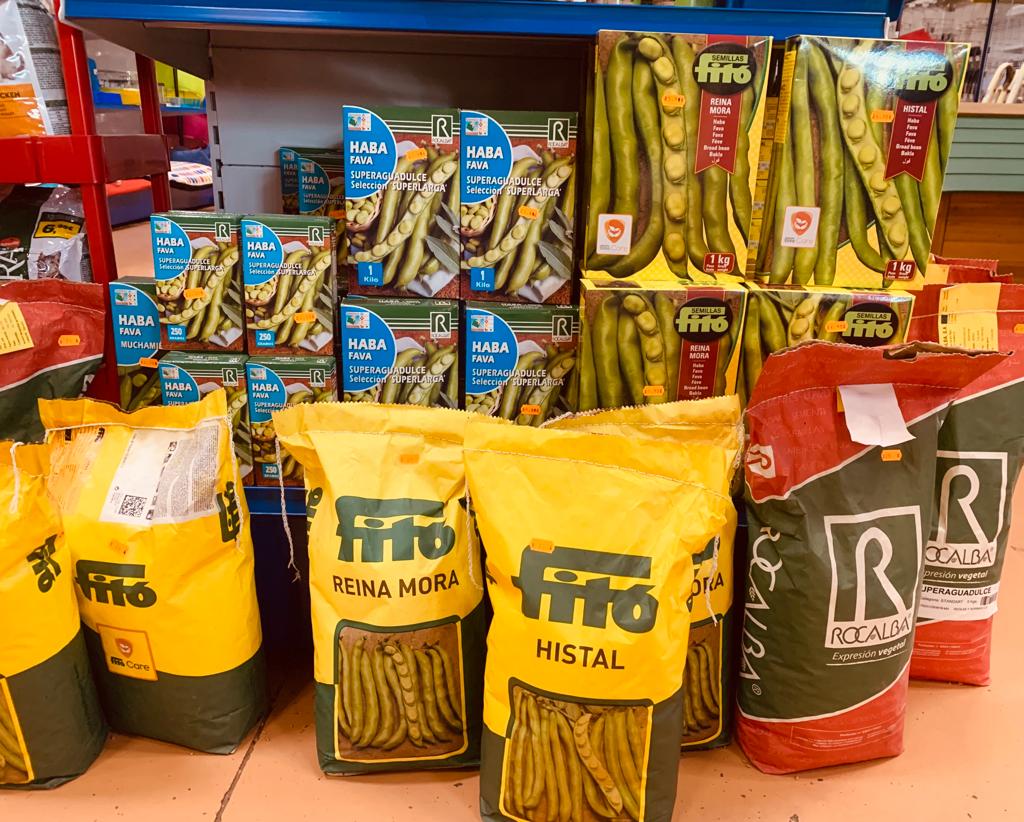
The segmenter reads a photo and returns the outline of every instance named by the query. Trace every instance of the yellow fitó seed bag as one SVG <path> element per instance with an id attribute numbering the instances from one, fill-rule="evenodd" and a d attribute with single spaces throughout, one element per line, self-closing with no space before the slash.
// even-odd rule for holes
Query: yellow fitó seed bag
<path id="1" fill-rule="evenodd" d="M 467 511 L 462 447 L 468 414 L 451 410 L 348 403 L 297 405 L 273 414 L 279 441 L 305 469 L 312 620 L 314 636 L 315 710 L 319 764 L 329 774 L 469 765 L 478 762 L 485 620 L 481 566 Z"/>
<path id="2" fill-rule="evenodd" d="M 613 818 L 666 822 L 672 818 L 683 713 L 682 687 L 690 617 L 687 601 L 693 578 L 693 558 L 725 524 L 732 456 L 720 445 L 688 444 L 588 432 L 495 426 L 471 422 L 466 433 L 465 461 L 470 494 L 486 554 L 488 587 L 494 614 L 489 634 L 484 689 L 484 730 L 481 748 L 481 814 L 485 820 L 540 820 L 552 818 L 582 822 Z M 674 462 L 671 472 L 660 470 L 665 459 Z"/>
<path id="3" fill-rule="evenodd" d="M 85 400 L 40 400 L 40 412 L 51 449 L 50 489 L 61 510 L 86 637 L 104 710 L 113 728 L 218 754 L 233 751 L 267 708 L 265 669 L 253 574 L 253 553 L 246 507 L 238 485 L 238 473 L 223 389 L 193 404 L 145 408 L 129 415 L 108 404 Z"/>
<path id="4" fill-rule="evenodd" d="M 731 736 L 732 720 L 736 634 L 733 609 L 735 546 L 737 512 L 731 501 L 726 510 L 726 525 L 694 558 L 695 572 L 691 593 L 691 620 L 683 696 L 683 749 L 703 749 L 727 745 Z M 686 443 L 718 444 L 723 447 L 737 468 L 743 441 L 740 401 L 736 395 L 697 400 L 647 405 L 565 416 L 551 422 L 546 427 L 589 431 Z M 668 454 L 663 456 L 660 470 L 671 473 L 675 465 Z"/>
<path id="5" fill-rule="evenodd" d="M 46 446 L 0 442 L 0 625 L 5 626 L 0 633 L 0 786 L 55 787 L 83 773 L 98 755 L 108 734 L 92 679 L 72 584 L 72 569 L 59 517 L 44 488 L 48 461 Z"/>

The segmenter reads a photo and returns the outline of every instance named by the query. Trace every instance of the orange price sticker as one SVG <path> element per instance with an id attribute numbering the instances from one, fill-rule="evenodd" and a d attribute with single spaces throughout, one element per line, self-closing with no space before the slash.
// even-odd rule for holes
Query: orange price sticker
<path id="1" fill-rule="evenodd" d="M 205 297 L 205 289 L 202 287 L 196 287 L 194 288 L 188 288 L 184 290 L 183 294 L 186 299 L 201 299 Z"/>
<path id="2" fill-rule="evenodd" d="M 159 362 L 156 358 L 139 358 L 139 366 L 147 368 L 154 368 L 158 366 Z"/>
<path id="3" fill-rule="evenodd" d="M 535 538 L 530 540 L 530 547 L 532 550 L 544 553 L 553 553 L 554 545 L 553 541 L 543 539 Z"/>
<path id="4" fill-rule="evenodd" d="M 399 460 L 400 464 L 407 465 L 413 465 L 419 463 L 420 455 L 416 453 L 406 453 L 400 455 Z"/>
<path id="5" fill-rule="evenodd" d="M 900 449 L 885 449 L 881 451 L 881 458 L 883 462 L 897 462 L 902 460 L 902 453 Z"/>
<path id="6" fill-rule="evenodd" d="M 1013 329 L 1013 333 L 1018 334 L 1024 334 L 1024 323 L 1017 323 Z"/>
<path id="7" fill-rule="evenodd" d="M 521 406 L 521 413 L 525 416 L 535 416 L 540 414 L 542 410 L 540 405 L 532 404 L 534 405 L 525 404 Z"/>
<path id="8" fill-rule="evenodd" d="M 870 117 L 872 122 L 881 123 L 889 123 L 894 121 L 895 117 L 895 111 L 883 109 L 872 110 Z"/>
<path id="9" fill-rule="evenodd" d="M 825 330 L 829 333 L 841 333 L 846 331 L 848 327 L 846 320 L 831 320 L 826 323 Z"/>
<path id="10" fill-rule="evenodd" d="M 302 312 L 297 312 L 294 316 L 294 323 L 303 324 L 314 322 L 316 319 L 316 314 L 312 311 L 306 311 Z"/>
<path id="11" fill-rule="evenodd" d="M 340 220 L 346 218 L 346 212 L 344 208 L 333 208 L 328 212 L 328 216 L 334 219 Z"/>
<path id="12" fill-rule="evenodd" d="M 411 149 L 404 154 L 405 159 L 411 162 L 422 160 L 427 158 L 427 152 L 425 147 L 418 147 L 420 148 Z"/>
<path id="13" fill-rule="evenodd" d="M 645 385 L 642 392 L 644 397 L 659 397 L 665 395 L 665 387 L 660 385 Z"/>
<path id="14" fill-rule="evenodd" d="M 667 109 L 676 108 L 680 108 L 685 106 L 685 95 L 667 92 L 661 96 L 661 103 L 663 107 Z"/>
<path id="15" fill-rule="evenodd" d="M 536 208 L 523 205 L 519 208 L 517 212 L 519 216 L 527 219 L 534 220 L 539 217 L 539 210 Z"/>
<path id="16" fill-rule="evenodd" d="M 58 345 L 62 347 L 80 346 L 81 340 L 79 335 L 69 334 L 59 336 L 58 341 Z"/>

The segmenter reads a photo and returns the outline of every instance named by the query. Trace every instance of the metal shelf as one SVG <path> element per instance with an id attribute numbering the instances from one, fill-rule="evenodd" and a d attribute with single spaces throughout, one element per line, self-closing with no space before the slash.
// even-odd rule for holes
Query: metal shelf
<path id="1" fill-rule="evenodd" d="M 245 495 L 251 516 L 281 516 L 281 493 L 278 487 L 267 487 L 245 486 Z M 285 503 L 286 513 L 290 516 L 306 517 L 305 498 L 305 492 L 303 487 L 286 487 L 285 492 Z"/>
<path id="2" fill-rule="evenodd" d="M 193 0 L 183 3 L 136 0 L 65 0 L 65 18 L 90 29 L 89 21 L 131 21 L 153 25 L 198 25 L 213 29 L 251 26 L 321 28 L 373 31 L 404 31 L 475 34 L 589 37 L 601 29 L 625 29 L 711 33 L 770 34 L 780 38 L 802 33 L 842 36 L 880 36 L 884 32 L 886 17 L 899 14 L 900 0 L 845 0 L 841 3 L 820 2 L 821 8 L 812 8 L 798 0 L 728 0 L 722 8 L 695 8 L 664 6 L 613 5 L 545 0 L 293 0 L 259 0 L 245 5 L 236 0 Z"/>
<path id="3" fill-rule="evenodd" d="M 159 134 L 101 136 L 89 135 L 24 137 L 0 139 L 0 183 L 59 183 L 70 184 L 103 183 L 165 173 L 169 168 L 164 137 Z"/>

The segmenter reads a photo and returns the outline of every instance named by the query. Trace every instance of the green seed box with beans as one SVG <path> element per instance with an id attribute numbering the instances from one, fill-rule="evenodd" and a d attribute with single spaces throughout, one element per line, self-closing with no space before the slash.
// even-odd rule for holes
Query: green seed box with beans
<path id="1" fill-rule="evenodd" d="M 343 401 L 393 403 L 455 408 L 459 407 L 459 307 L 456 301 L 418 299 L 350 297 L 341 305 L 339 365 Z"/>
<path id="2" fill-rule="evenodd" d="M 747 316 L 743 336 L 743 366 L 737 390 L 744 402 L 749 397 L 760 374 L 765 360 L 769 355 L 809 340 L 843 343 L 867 347 L 896 344 L 905 341 L 915 298 L 911 293 L 894 290 L 859 291 L 838 288 L 786 286 L 773 287 L 753 287 L 748 298 Z"/>
<path id="3" fill-rule="evenodd" d="M 573 276 L 577 187 L 576 182 L 577 114 L 573 112 L 462 111 L 460 235 L 462 239 L 462 297 L 468 299 L 558 304 L 570 303 Z"/>
<path id="4" fill-rule="evenodd" d="M 466 304 L 463 336 L 465 352 L 465 406 L 467 410 L 511 420 L 517 424 L 537 426 L 570 410 L 569 399 L 577 372 L 578 311 L 575 307 L 520 304 L 470 302 Z"/>
<path id="5" fill-rule="evenodd" d="M 583 282 L 581 300 L 580 369 L 575 404 L 579 411 L 695 399 L 734 393 L 740 364 L 740 338 L 748 292 L 744 284 L 690 284 L 625 280 L 612 282 Z"/>
<path id="6" fill-rule="evenodd" d="M 256 215 L 243 218 L 241 225 L 247 347 L 250 355 L 294 354 L 311 355 L 331 353 L 333 349 L 336 302 L 334 245 L 335 222 L 331 218 L 287 215 Z"/>
<path id="7" fill-rule="evenodd" d="M 245 364 L 252 453 L 254 466 L 253 481 L 257 486 L 301 486 L 303 482 L 302 468 L 284 449 L 280 449 L 280 464 L 278 460 L 278 449 L 272 416 L 273 412 L 292 405 L 304 403 L 337 401 L 336 363 L 333 357 L 269 356 L 249 357 Z"/>
<path id="8" fill-rule="evenodd" d="M 587 189 L 587 221 L 584 269 L 587 277 L 595 280 L 640 275 L 646 280 L 738 281 L 745 270 L 762 127 L 771 38 L 638 32 L 601 31 L 598 35 L 590 112 L 592 156 Z"/>
<path id="9" fill-rule="evenodd" d="M 155 279 L 147 277 L 130 277 L 111 282 L 108 286 L 110 297 L 112 330 L 120 391 L 119 404 L 125 412 L 160 403 L 160 386 L 157 368 L 159 360 L 167 353 L 161 349 L 160 318 Z"/>
<path id="10" fill-rule="evenodd" d="M 245 367 L 248 358 L 243 354 L 199 353 L 188 352 L 171 352 L 159 362 L 160 394 L 164 405 L 176 405 L 197 402 L 205 395 L 221 388 L 225 389 L 228 415 L 231 419 L 235 451 L 240 467 L 240 478 L 247 480 L 252 471 L 251 441 Z"/>
<path id="11" fill-rule="evenodd" d="M 343 144 L 347 225 L 350 267 L 349 292 L 364 295 L 457 298 L 459 293 L 459 118 L 457 109 L 441 108 L 343 106 Z"/>
<path id="12" fill-rule="evenodd" d="M 756 266 L 757 278 L 769 283 L 867 288 L 921 288 L 927 265 L 969 52 L 968 44 L 800 36 L 787 41 L 782 74 L 778 120 L 773 137 L 773 158 Z"/>
<path id="13" fill-rule="evenodd" d="M 174 211 L 152 215 L 150 224 L 157 303 L 160 313 L 161 347 L 167 349 L 194 350 L 244 351 L 245 343 L 242 316 L 242 279 L 239 242 L 239 216 L 225 213 Z"/>

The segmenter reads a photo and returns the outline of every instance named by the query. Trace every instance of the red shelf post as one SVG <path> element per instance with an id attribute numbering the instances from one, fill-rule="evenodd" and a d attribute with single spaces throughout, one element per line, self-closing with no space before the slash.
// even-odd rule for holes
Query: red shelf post
<path id="1" fill-rule="evenodd" d="M 153 60 L 138 53 L 136 59 L 141 107 L 144 130 L 148 134 L 163 136 L 163 130 L 159 95 L 155 69 Z M 150 175 L 154 211 L 159 212 L 171 210 L 171 196 L 167 172 Z"/>

